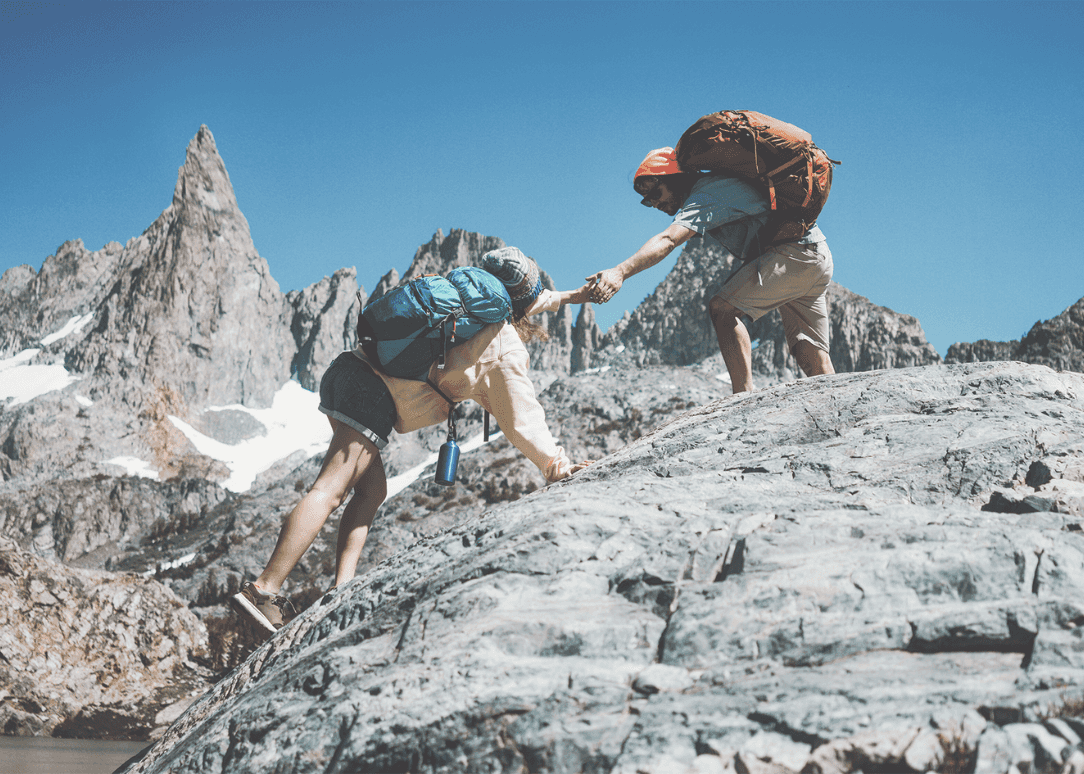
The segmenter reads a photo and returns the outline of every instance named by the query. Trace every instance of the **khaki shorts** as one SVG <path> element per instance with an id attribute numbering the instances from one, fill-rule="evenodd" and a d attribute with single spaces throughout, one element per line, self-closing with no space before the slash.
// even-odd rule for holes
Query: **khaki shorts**
<path id="1" fill-rule="evenodd" d="M 809 244 L 788 243 L 772 248 L 731 275 L 716 295 L 755 320 L 775 309 L 780 309 L 787 342 L 792 351 L 797 341 L 806 340 L 825 352 L 829 352 L 829 320 L 826 293 L 833 271 L 832 256 L 825 242 Z"/>

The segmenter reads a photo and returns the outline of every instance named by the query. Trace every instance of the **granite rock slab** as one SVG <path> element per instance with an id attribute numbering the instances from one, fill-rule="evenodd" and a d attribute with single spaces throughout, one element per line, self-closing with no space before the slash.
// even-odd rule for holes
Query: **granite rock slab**
<path id="1" fill-rule="evenodd" d="M 1057 510 L 1022 513 L 983 510 L 995 488 L 1024 488 L 1031 465 L 1079 445 L 1084 427 L 1084 376 L 1016 363 L 985 363 L 821 377 L 718 400 L 683 413 L 572 479 L 479 512 L 475 518 L 417 542 L 316 603 L 196 702 L 129 772 L 240 771 L 613 772 L 926 770 L 938 766 L 948 740 L 972 746 L 1004 721 L 1036 722 L 1063 696 L 1084 691 L 1084 541 L 1077 516 Z"/>

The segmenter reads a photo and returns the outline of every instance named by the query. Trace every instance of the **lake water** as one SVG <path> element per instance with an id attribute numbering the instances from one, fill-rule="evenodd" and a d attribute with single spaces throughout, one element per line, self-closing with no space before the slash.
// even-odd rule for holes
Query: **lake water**
<path id="1" fill-rule="evenodd" d="M 12 737 L 0 736 L 0 774 L 110 774 L 141 750 L 148 746 L 150 742 L 134 742 L 64 739 L 45 737 Z"/>

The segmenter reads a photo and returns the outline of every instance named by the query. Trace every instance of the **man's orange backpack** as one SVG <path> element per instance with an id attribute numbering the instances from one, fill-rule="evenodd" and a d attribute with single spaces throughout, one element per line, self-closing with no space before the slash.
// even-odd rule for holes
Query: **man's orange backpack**
<path id="1" fill-rule="evenodd" d="M 735 176 L 753 185 L 767 195 L 773 212 L 759 234 L 762 249 L 804 237 L 814 225 L 829 195 L 833 165 L 841 163 L 832 160 L 812 142 L 811 135 L 795 126 L 753 111 L 722 111 L 704 116 L 686 130 L 675 147 L 675 154 L 679 167 L 686 172 L 707 171 Z"/>

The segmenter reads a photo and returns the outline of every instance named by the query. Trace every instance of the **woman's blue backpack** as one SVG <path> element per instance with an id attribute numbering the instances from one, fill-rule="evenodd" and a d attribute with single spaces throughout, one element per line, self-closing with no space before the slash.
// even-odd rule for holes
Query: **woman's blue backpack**
<path id="1" fill-rule="evenodd" d="M 433 275 L 422 276 L 389 291 L 365 306 L 359 316 L 357 330 L 359 341 L 371 361 L 390 376 L 425 381 L 434 360 L 442 367 L 447 349 L 470 338 L 488 324 L 504 321 L 511 314 L 511 301 L 504 284 L 495 276 L 480 268 L 464 267 L 452 270 L 444 277 Z"/>

